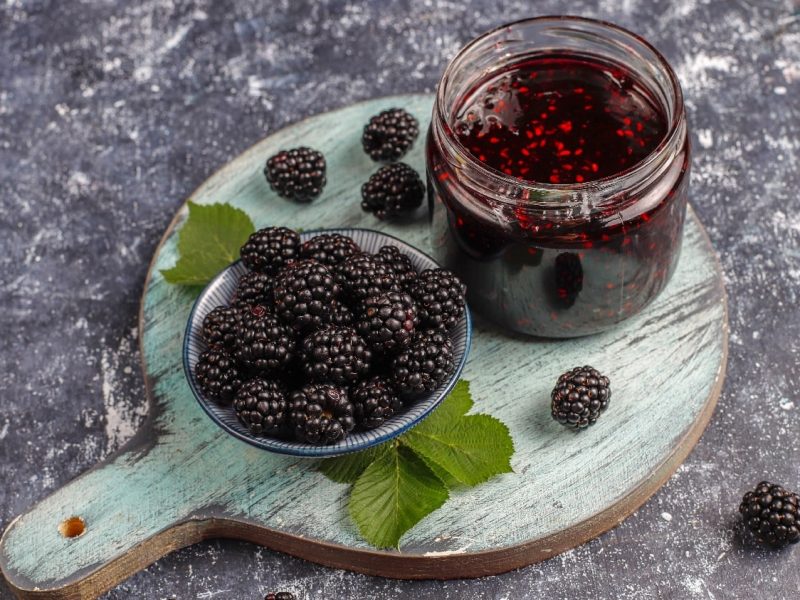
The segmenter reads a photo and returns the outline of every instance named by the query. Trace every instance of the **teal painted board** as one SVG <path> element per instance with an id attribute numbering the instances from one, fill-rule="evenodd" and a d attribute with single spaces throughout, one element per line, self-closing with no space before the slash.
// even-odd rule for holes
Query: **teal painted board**
<path id="1" fill-rule="evenodd" d="M 507 423 L 515 442 L 514 471 L 477 488 L 454 492 L 448 502 L 404 536 L 400 551 L 377 551 L 360 539 L 346 512 L 347 486 L 331 482 L 315 471 L 311 462 L 265 452 L 234 439 L 217 427 L 197 405 L 185 380 L 181 363 L 182 336 L 194 296 L 190 290 L 166 284 L 158 271 L 176 262 L 176 230 L 187 213 L 184 206 L 156 252 L 142 302 L 141 339 L 151 412 L 143 428 L 121 452 L 64 487 L 12 522 L 0 542 L 0 565 L 11 586 L 25 597 L 90 598 L 175 548 L 212 536 L 240 537 L 328 565 L 394 577 L 469 577 L 501 572 L 541 560 L 594 537 L 620 522 L 661 486 L 694 446 L 710 417 L 724 377 L 727 345 L 727 319 L 721 271 L 700 223 L 690 210 L 679 267 L 667 289 L 645 312 L 605 334 L 564 341 L 535 340 L 506 334 L 477 318 L 472 351 L 463 377 L 471 381 L 477 411 L 491 413 Z M 418 117 L 425 131 L 433 102 L 429 94 L 372 100 L 309 119 L 273 134 L 216 172 L 190 198 L 197 203 L 229 202 L 249 212 L 257 226 L 282 225 L 298 228 L 365 227 L 392 233 L 425 251 L 429 249 L 426 207 L 421 207 L 413 221 L 399 225 L 382 222 L 360 210 L 360 185 L 378 167 L 362 152 L 359 132 L 370 116 L 385 108 L 401 105 Z M 611 406 L 597 425 L 576 435 L 550 418 L 549 393 L 558 375 L 567 368 L 588 363 L 611 375 L 614 394 Z M 325 152 L 330 176 L 322 197 L 309 206 L 280 200 L 267 186 L 262 173 L 263 163 L 276 149 L 306 144 Z M 59 534 L 60 522 L 77 515 L 87 524 L 84 534 L 70 539 Z M 423 173 L 423 143 L 420 139 L 406 161 Z"/>

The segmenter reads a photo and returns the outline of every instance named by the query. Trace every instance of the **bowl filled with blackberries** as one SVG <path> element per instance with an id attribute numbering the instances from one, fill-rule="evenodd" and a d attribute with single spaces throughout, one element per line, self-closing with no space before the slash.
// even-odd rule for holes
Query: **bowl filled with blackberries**
<path id="1" fill-rule="evenodd" d="M 334 456 L 363 450 L 399 436 L 431 413 L 454 387 L 468 358 L 472 325 L 462 282 L 424 253 L 391 235 L 364 229 L 332 229 L 298 233 L 286 227 L 266 227 L 253 233 L 241 249 L 240 258 L 220 273 L 199 295 L 191 312 L 184 339 L 183 362 L 190 388 L 209 417 L 229 434 L 265 450 L 302 457 Z"/>

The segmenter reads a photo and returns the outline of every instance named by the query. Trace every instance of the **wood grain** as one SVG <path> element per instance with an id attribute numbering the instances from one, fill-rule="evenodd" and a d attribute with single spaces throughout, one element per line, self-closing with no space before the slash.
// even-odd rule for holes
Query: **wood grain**
<path id="1" fill-rule="evenodd" d="M 708 240 L 694 214 L 690 212 L 679 269 L 662 296 L 642 314 L 610 332 L 588 338 L 555 342 L 508 336 L 477 320 L 472 354 L 464 376 L 471 381 L 477 410 L 491 413 L 508 423 L 517 447 L 512 472 L 480 487 L 453 493 L 450 501 L 404 536 L 400 551 L 375 551 L 359 538 L 346 513 L 347 486 L 332 483 L 314 471 L 310 462 L 271 454 L 240 443 L 217 428 L 194 402 L 181 370 L 181 339 L 192 301 L 191 291 L 165 284 L 157 269 L 171 266 L 176 258 L 175 227 L 185 217 L 185 206 L 176 216 L 155 254 L 142 301 L 140 333 L 151 412 L 139 434 L 119 453 L 51 495 L 9 525 L 0 544 L 0 566 L 11 587 L 23 598 L 92 598 L 168 552 L 204 538 L 220 536 L 241 538 L 330 566 L 400 578 L 457 578 L 494 574 L 542 560 L 584 542 L 618 524 L 661 486 L 694 446 L 710 418 L 723 381 L 727 349 L 727 316 L 720 269 Z M 431 96 L 406 96 L 371 101 L 309 119 L 265 139 L 213 175 L 190 198 L 201 203 L 228 201 L 250 212 L 257 225 L 275 224 L 306 228 L 332 226 L 369 227 L 390 232 L 425 250 L 428 246 L 425 212 L 422 208 L 415 222 L 401 225 L 384 224 L 359 211 L 358 187 L 376 167 L 362 152 L 358 140 L 360 126 L 379 109 L 404 105 L 427 126 Z M 611 374 L 614 393 L 611 408 L 595 427 L 576 435 L 551 421 L 548 394 L 558 374 L 568 367 L 587 362 Z M 327 154 L 330 176 L 324 197 L 309 207 L 284 202 L 269 191 L 261 174 L 262 163 L 273 150 L 310 143 Z M 75 514 L 86 522 L 86 532 L 72 539 L 59 534 L 59 523 Z M 407 162 L 423 170 L 422 147 L 418 143 Z"/>

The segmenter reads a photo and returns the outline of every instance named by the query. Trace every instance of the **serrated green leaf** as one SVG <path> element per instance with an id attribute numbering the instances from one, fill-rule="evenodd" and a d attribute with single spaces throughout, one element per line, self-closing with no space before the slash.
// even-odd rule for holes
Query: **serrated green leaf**
<path id="1" fill-rule="evenodd" d="M 368 542 L 379 548 L 398 547 L 401 536 L 423 518 L 443 505 L 449 495 L 446 487 L 425 462 L 409 449 L 393 443 L 390 448 L 367 467 L 354 484 L 349 504 L 349 511 L 361 534 Z"/>
<path id="2" fill-rule="evenodd" d="M 473 407 L 473 402 L 470 391 L 470 385 L 468 380 L 460 379 L 456 384 L 448 396 L 442 402 L 423 422 L 432 427 L 436 428 L 444 424 L 450 423 L 465 415 Z"/>
<path id="3" fill-rule="evenodd" d="M 387 451 L 391 444 L 384 444 L 377 447 L 354 453 L 341 456 L 323 459 L 318 466 L 318 470 L 331 480 L 340 483 L 354 483 L 369 465 L 381 454 Z"/>
<path id="4" fill-rule="evenodd" d="M 219 272 L 238 258 L 240 248 L 255 229 L 251 219 L 245 212 L 228 204 L 199 205 L 189 201 L 189 217 L 179 232 L 178 245 L 180 256 L 175 266 L 161 271 L 166 281 L 173 284 L 198 286 L 206 284 Z"/>

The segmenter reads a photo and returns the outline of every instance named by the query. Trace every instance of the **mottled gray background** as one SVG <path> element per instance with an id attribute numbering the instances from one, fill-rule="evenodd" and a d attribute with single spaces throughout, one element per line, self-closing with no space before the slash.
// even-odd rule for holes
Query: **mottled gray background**
<path id="1" fill-rule="evenodd" d="M 683 82 L 695 145 L 692 200 L 722 258 L 730 300 L 731 340 L 728 382 L 710 427 L 683 467 L 650 502 L 615 531 L 548 562 L 505 575 L 470 581 L 408 582 L 384 580 L 327 569 L 245 543 L 215 540 L 175 552 L 110 592 L 104 598 L 259 599 L 269 590 L 290 589 L 301 598 L 598 598 L 608 599 L 671 598 L 798 597 L 800 551 L 766 552 L 743 540 L 735 509 L 743 489 L 766 476 L 800 489 L 800 443 L 798 439 L 800 356 L 800 13 L 791 1 L 763 0 L 446 1 L 369 2 L 114 0 L 86 2 L 35 0 L 5 0 L 0 7 L 0 479 L 0 529 L 14 516 L 106 456 L 132 435 L 146 413 L 136 336 L 138 302 L 148 262 L 161 235 L 181 201 L 214 170 L 264 136 L 295 120 L 358 100 L 388 94 L 432 90 L 446 62 L 463 42 L 500 22 L 537 14 L 568 13 L 606 18 L 645 35 L 671 59 Z M 0 583 L 0 598 L 11 596 Z"/>

